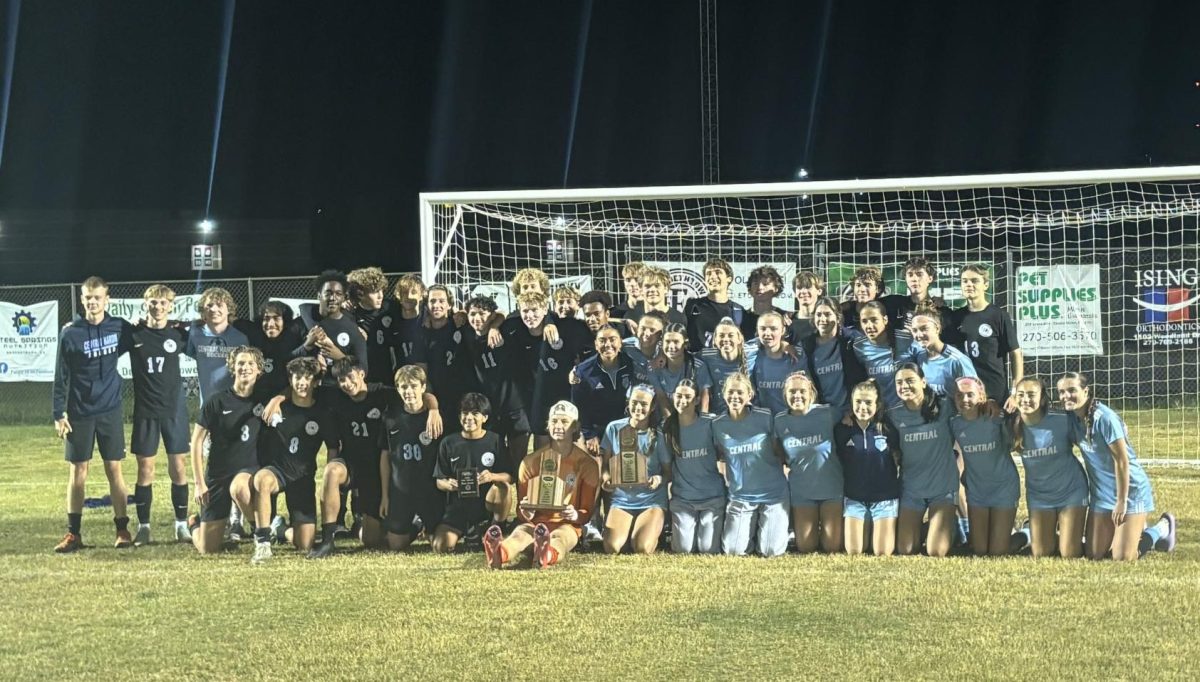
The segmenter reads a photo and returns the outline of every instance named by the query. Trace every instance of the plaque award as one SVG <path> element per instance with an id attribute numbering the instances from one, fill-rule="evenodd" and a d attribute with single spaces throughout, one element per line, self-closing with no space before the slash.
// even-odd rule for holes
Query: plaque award
<path id="1" fill-rule="evenodd" d="M 638 487 L 648 485 L 647 456 L 638 447 L 636 430 L 627 426 L 619 431 L 619 452 L 609 456 L 609 477 L 612 485 L 626 487 Z M 649 449 L 653 449 L 655 439 L 651 438 Z"/>
<path id="2" fill-rule="evenodd" d="M 566 508 L 566 484 L 560 476 L 562 455 L 552 450 L 548 450 L 541 460 L 539 474 L 528 480 L 527 493 L 527 502 L 522 505 L 525 509 L 535 511 L 560 511 Z"/>
<path id="3" fill-rule="evenodd" d="M 464 468 L 458 472 L 457 476 L 458 484 L 458 494 L 460 498 L 479 498 L 478 470 L 474 468 Z"/>

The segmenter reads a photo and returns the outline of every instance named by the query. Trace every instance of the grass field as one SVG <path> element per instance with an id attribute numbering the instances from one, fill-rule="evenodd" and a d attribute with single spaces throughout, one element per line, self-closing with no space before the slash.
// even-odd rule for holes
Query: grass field
<path id="1" fill-rule="evenodd" d="M 122 552 L 112 549 L 111 510 L 84 510 L 84 539 L 91 547 L 68 557 L 50 552 L 64 530 L 65 469 L 51 426 L 0 428 L 4 464 L 0 472 L 0 559 L 9 581 L 0 604 L 0 679 L 75 678 L 309 679 L 554 678 L 612 679 L 947 678 L 1196 679 L 1200 665 L 1200 469 L 1151 468 L 1159 510 L 1174 510 L 1180 521 L 1180 549 L 1129 564 L 1013 558 L 1005 560 L 791 556 L 776 559 L 572 554 L 564 564 L 546 571 L 487 572 L 479 553 L 433 556 L 423 548 L 406 556 L 350 551 L 324 562 L 308 562 L 285 548 L 269 566 L 251 567 L 249 543 L 220 557 L 200 557 L 189 547 L 164 543 Z M 170 534 L 169 494 L 163 462 L 156 492 L 154 534 L 162 541 Z M 88 496 L 106 494 L 102 471 L 93 467 Z M 132 485 L 135 466 L 128 459 L 125 474 Z"/>

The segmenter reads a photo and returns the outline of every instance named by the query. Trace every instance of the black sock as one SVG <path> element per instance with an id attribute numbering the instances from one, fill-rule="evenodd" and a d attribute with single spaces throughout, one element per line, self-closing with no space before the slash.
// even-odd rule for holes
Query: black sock
<path id="1" fill-rule="evenodd" d="M 123 516 L 121 517 L 115 517 L 114 522 L 117 532 L 128 531 L 129 516 Z"/>
<path id="2" fill-rule="evenodd" d="M 81 536 L 81 523 L 82 513 L 67 513 L 67 531 L 78 536 Z"/>
<path id="3" fill-rule="evenodd" d="M 270 526 L 260 528 L 255 528 L 255 534 L 256 542 L 261 543 L 270 543 L 271 535 Z"/>
<path id="4" fill-rule="evenodd" d="M 150 520 L 150 513 L 153 494 L 151 485 L 135 485 L 134 498 L 137 517 L 140 524 L 149 524 Z"/>
<path id="5" fill-rule="evenodd" d="M 188 490 L 189 490 L 187 483 L 180 485 L 172 483 L 171 490 L 172 503 L 174 510 L 176 521 L 185 521 L 187 517 L 189 502 Z"/>
<path id="6" fill-rule="evenodd" d="M 325 523 L 322 528 L 323 538 L 323 542 L 333 542 L 335 537 L 335 533 L 337 526 L 336 522 L 332 523 Z"/>

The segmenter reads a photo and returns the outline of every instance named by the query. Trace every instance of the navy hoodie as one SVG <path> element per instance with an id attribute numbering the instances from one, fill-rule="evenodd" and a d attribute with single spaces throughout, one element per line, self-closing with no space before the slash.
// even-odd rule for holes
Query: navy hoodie
<path id="1" fill-rule="evenodd" d="M 93 417 L 121 407 L 121 378 L 117 370 L 117 362 L 120 355 L 127 352 L 132 346 L 132 325 L 124 319 L 106 314 L 99 324 L 93 325 L 81 317 L 76 319 L 61 332 L 58 351 L 53 393 L 53 416 L 56 421 L 66 414 L 73 418 Z"/>

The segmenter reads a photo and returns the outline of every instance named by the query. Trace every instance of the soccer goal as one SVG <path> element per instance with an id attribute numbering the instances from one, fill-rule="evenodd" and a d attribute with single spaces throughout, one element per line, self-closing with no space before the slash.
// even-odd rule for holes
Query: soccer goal
<path id="1" fill-rule="evenodd" d="M 1200 465 L 1200 332 L 1200 166 L 1185 167 L 736 185 L 436 193 L 421 194 L 422 273 L 426 281 L 449 285 L 461 298 L 480 292 L 501 295 L 501 307 L 513 308 L 503 293 L 515 270 L 540 267 L 557 283 L 621 294 L 620 267 L 633 260 L 656 264 L 671 271 L 674 304 L 706 293 L 699 268 L 710 257 L 724 257 L 734 267 L 733 299 L 749 305 L 745 276 L 757 265 L 775 265 L 787 285 L 797 270 L 814 270 L 825 278 L 828 294 L 844 300 L 854 269 L 868 265 L 882 268 L 889 293 L 907 293 L 901 264 L 918 254 L 935 263 L 937 278 L 930 292 L 954 308 L 964 304 L 958 283 L 961 266 L 980 263 L 990 271 L 990 298 L 1013 316 L 1028 373 L 1052 380 L 1069 369 L 1091 375 L 1096 395 L 1123 414 L 1140 457 L 1153 462 Z M 794 309 L 789 285 L 775 305 Z"/>

